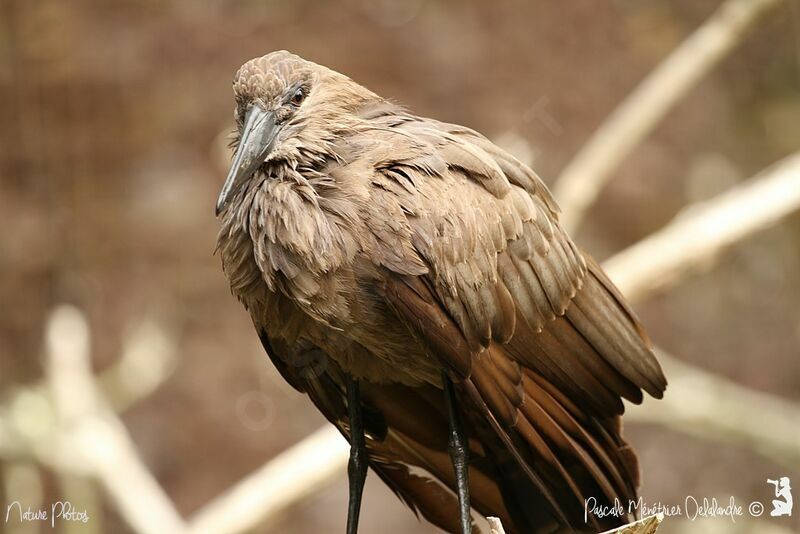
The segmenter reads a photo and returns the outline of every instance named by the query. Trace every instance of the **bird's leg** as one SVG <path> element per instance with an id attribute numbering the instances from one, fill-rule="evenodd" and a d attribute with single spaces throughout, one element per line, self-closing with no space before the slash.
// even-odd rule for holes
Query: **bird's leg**
<path id="1" fill-rule="evenodd" d="M 368 466 L 366 454 L 365 439 L 358 381 L 351 377 L 347 377 L 347 391 L 351 449 L 348 466 L 349 496 L 347 526 L 347 534 L 357 534 L 361 502 Z"/>
<path id="2" fill-rule="evenodd" d="M 458 498 L 461 529 L 462 534 L 470 534 L 472 525 L 470 507 L 468 465 L 468 447 L 461 420 L 456 404 L 456 400 L 452 382 L 444 371 L 442 378 L 447 407 L 449 423 L 449 451 L 455 474 Z"/>

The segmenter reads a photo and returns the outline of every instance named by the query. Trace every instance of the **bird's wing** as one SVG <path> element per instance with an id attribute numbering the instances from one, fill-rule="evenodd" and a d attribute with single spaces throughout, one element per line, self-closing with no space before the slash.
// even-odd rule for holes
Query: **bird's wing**
<path id="1" fill-rule="evenodd" d="M 369 223 L 377 236 L 391 236 L 377 240 L 370 254 L 374 261 L 401 275 L 409 274 L 408 269 L 394 269 L 397 260 L 410 257 L 409 248 L 416 252 L 428 269 L 421 277 L 430 288 L 437 305 L 453 320 L 468 350 L 448 350 L 448 365 L 461 376 L 469 375 L 472 357 L 494 342 L 508 348 L 520 363 L 539 372 L 576 401 L 604 416 L 622 413 L 621 397 L 640 403 L 641 389 L 660 397 L 666 383 L 641 325 L 602 270 L 579 250 L 558 223 L 557 208 L 545 186 L 534 172 L 480 135 L 468 129 L 424 120 L 410 120 L 382 132 L 386 142 L 370 150 L 373 168 Z"/>
<path id="2" fill-rule="evenodd" d="M 392 232 L 392 238 L 377 239 L 368 252 L 374 262 L 387 268 L 386 298 L 400 318 L 461 385 L 461 389 L 483 412 L 542 494 L 560 484 L 576 498 L 565 506 L 550 495 L 550 504 L 562 513 L 574 514 L 585 497 L 625 498 L 635 496 L 636 476 L 635 458 L 621 439 L 615 417 L 623 412 L 622 398 L 641 403 L 642 390 L 661 398 L 666 382 L 638 320 L 600 268 L 580 252 L 558 223 L 558 210 L 547 189 L 533 171 L 483 137 L 469 129 L 406 116 L 384 119 L 370 137 L 368 153 L 372 167 L 370 202 L 376 215 L 368 221 L 377 236 Z M 393 267 L 398 251 L 410 248 L 422 259 L 427 271 L 418 275 Z M 393 228 L 385 229 L 387 213 Z"/>

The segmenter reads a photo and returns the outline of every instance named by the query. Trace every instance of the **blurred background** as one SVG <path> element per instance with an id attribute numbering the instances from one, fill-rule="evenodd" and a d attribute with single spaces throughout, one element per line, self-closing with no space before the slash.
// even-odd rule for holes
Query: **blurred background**
<path id="1" fill-rule="evenodd" d="M 473 127 L 528 161 L 550 185 L 589 136 L 647 73 L 715 10 L 720 0 L 514 1 L 396 0 L 296 1 L 2 0 L 0 14 L 0 406 L 37 426 L 37 403 L 19 405 L 20 392 L 44 380 L 45 320 L 56 304 L 70 303 L 84 312 L 89 326 L 92 364 L 96 372 L 112 370 L 140 332 L 156 330 L 171 357 L 158 365 L 164 381 L 120 413 L 141 457 L 184 517 L 324 423 L 307 399 L 284 384 L 263 353 L 246 312 L 231 295 L 214 250 L 217 227 L 213 206 L 227 168 L 226 141 L 233 128 L 232 76 L 243 61 L 283 48 L 346 74 L 381 95 L 403 103 L 418 114 Z M 664 225 L 686 204 L 710 198 L 800 148 L 800 7 L 791 0 L 762 19 L 737 49 L 694 88 L 615 172 L 575 239 L 601 261 Z M 738 244 L 712 268 L 635 306 L 657 344 L 682 360 L 762 392 L 800 403 L 800 216 L 794 215 Z M 769 501 L 772 497 L 764 479 L 790 475 L 800 489 L 800 471 L 746 447 L 699 439 L 653 424 L 630 423 L 625 431 L 640 455 L 646 501 L 681 504 L 687 495 Z M 344 532 L 347 481 L 343 476 L 257 528 L 253 532 Z M 64 481 L 57 471 L 10 453 L 0 459 L 2 515 L 20 487 L 47 504 L 63 496 Z M 371 475 L 362 512 L 363 533 L 435 532 L 435 528 L 420 523 Z M 56 532 L 132 532 L 103 494 L 90 506 L 90 524 L 57 525 Z M 800 511 L 791 518 L 761 518 L 751 532 L 800 531 Z M 0 522 L 0 532 L 50 532 L 49 524 Z M 705 521 L 705 530 L 732 531 L 729 519 Z M 678 522 L 663 526 L 664 533 L 683 531 Z"/>

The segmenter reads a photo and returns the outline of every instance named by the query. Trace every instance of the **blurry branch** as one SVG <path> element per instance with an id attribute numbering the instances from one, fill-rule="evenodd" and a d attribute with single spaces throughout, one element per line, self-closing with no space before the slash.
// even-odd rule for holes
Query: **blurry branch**
<path id="1" fill-rule="evenodd" d="M 788 467 L 800 466 L 800 409 L 793 403 L 740 385 L 714 374 L 683 363 L 662 351 L 658 351 L 658 356 L 669 382 L 668 390 L 663 399 L 656 401 L 649 400 L 640 406 L 627 406 L 626 411 L 626 420 L 661 424 L 674 430 L 725 443 L 742 445 Z"/>
<path id="2" fill-rule="evenodd" d="M 275 458 L 206 505 L 190 519 L 189 534 L 231 534 L 246 531 L 267 518 L 275 515 L 290 505 L 318 491 L 341 476 L 349 456 L 349 446 L 335 427 L 328 425 L 318 430 Z"/>
<path id="3" fill-rule="evenodd" d="M 91 500 L 92 496 L 73 475 L 96 477 L 110 495 L 123 517 L 135 532 L 182 532 L 185 525 L 168 498 L 141 461 L 126 430 L 113 411 L 124 409 L 140 398 L 149 395 L 170 373 L 174 365 L 174 345 L 170 337 L 153 322 L 145 321 L 127 339 L 119 362 L 96 379 L 91 370 L 88 327 L 83 315 L 74 308 L 63 306 L 55 309 L 47 323 L 46 338 L 46 383 L 19 389 L 11 397 L 8 406 L 0 406 L 0 456 L 11 459 L 33 458 L 62 472 L 62 482 Z"/>
<path id="4" fill-rule="evenodd" d="M 100 510 L 100 492 L 98 486 L 92 479 L 62 471 L 59 475 L 58 485 L 60 500 L 71 503 L 76 510 Z M 102 526 L 102 518 L 92 514 L 91 519 L 85 523 L 77 521 L 69 521 L 61 524 L 62 534 L 101 534 L 104 530 Z"/>
<path id="5" fill-rule="evenodd" d="M 603 267 L 629 300 L 640 300 L 657 290 L 676 283 L 687 276 L 690 270 L 709 264 L 725 249 L 752 234 L 772 225 L 782 218 L 800 208 L 800 153 L 796 153 L 727 192 L 709 201 L 685 207 L 667 226 L 604 262 Z"/>
<path id="6" fill-rule="evenodd" d="M 115 411 L 122 412 L 139 400 L 148 396 L 171 375 L 176 363 L 176 350 L 173 338 L 152 319 L 146 318 L 126 336 L 119 361 L 96 377 L 103 396 Z M 13 391 L 7 406 L 0 406 L 0 457 L 10 458 L 34 455 L 39 443 L 48 444 L 55 422 L 55 409 L 48 385 L 40 383 Z"/>
<path id="7" fill-rule="evenodd" d="M 89 332 L 84 316 L 75 308 L 62 306 L 55 309 L 49 320 L 47 330 L 47 379 L 52 395 L 60 429 L 57 435 L 55 454 L 60 457 L 59 465 L 81 464 L 86 471 L 98 479 L 110 496 L 122 516 L 134 531 L 141 533 L 185 532 L 185 524 L 172 503 L 138 456 L 135 446 L 122 423 L 113 412 L 96 386 L 92 372 L 89 351 Z"/>
<path id="8" fill-rule="evenodd" d="M 117 364 L 100 374 L 98 384 L 115 411 L 119 413 L 124 411 L 139 400 L 147 397 L 161 385 L 174 371 L 176 363 L 176 349 L 174 337 L 149 316 L 134 327 L 124 339 L 122 354 Z"/>
<path id="9" fill-rule="evenodd" d="M 561 223 L 569 231 L 576 231 L 586 212 L 617 166 L 640 141 L 648 134 L 674 104 L 681 98 L 738 43 L 761 15 L 780 4 L 782 0 L 726 0 L 710 18 L 649 74 L 599 128 L 563 171 L 555 184 L 554 193 L 563 209 Z"/>

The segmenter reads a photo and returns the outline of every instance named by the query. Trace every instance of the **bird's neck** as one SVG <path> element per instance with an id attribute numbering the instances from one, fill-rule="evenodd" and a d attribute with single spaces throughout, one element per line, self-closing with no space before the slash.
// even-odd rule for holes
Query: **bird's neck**
<path id="1" fill-rule="evenodd" d="M 266 292 L 280 292 L 296 301 L 309 302 L 318 306 L 337 300 L 335 295 L 326 295 L 330 280 L 340 268 L 351 263 L 358 249 L 356 241 L 347 231 L 341 215 L 327 208 L 327 200 L 319 195 L 306 178 L 286 169 L 281 169 L 276 176 L 255 178 L 239 193 L 224 216 L 217 246 L 233 292 L 245 303 L 264 300 Z"/>

